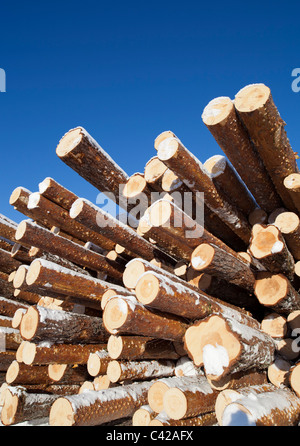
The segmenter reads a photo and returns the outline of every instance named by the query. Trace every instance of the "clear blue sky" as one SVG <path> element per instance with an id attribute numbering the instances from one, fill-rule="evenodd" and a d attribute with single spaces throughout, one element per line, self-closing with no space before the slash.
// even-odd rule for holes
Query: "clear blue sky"
<path id="1" fill-rule="evenodd" d="M 145 164 L 155 153 L 153 141 L 161 131 L 171 129 L 201 161 L 221 151 L 201 120 L 202 110 L 211 99 L 221 95 L 233 97 L 240 88 L 250 83 L 263 82 L 271 88 L 274 100 L 287 125 L 286 129 L 294 150 L 299 152 L 300 130 L 299 121 L 300 93 L 294 93 L 291 88 L 293 68 L 300 66 L 299 2 L 259 1 L 244 2 L 238 1 L 150 1 L 57 1 L 45 2 L 29 1 L 1 2 L 0 17 L 0 68 L 6 69 L 7 91 L 0 94 L 1 138 L 1 175 L 0 212 L 18 222 L 24 217 L 7 203 L 14 187 L 23 186 L 34 192 L 45 177 L 50 176 L 80 196 L 95 202 L 97 191 L 62 162 L 55 154 L 57 144 L 64 133 L 77 125 L 82 125 L 129 175 L 144 169 Z"/>

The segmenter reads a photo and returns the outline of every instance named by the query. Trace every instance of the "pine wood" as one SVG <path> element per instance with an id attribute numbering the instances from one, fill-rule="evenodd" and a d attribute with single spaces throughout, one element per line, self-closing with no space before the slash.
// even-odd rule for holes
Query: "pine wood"
<path id="1" fill-rule="evenodd" d="M 174 282 L 168 278 L 153 272 L 148 271 L 141 276 L 136 286 L 135 290 L 136 296 L 139 302 L 148 307 L 164 312 L 169 313 L 192 320 L 201 319 L 215 312 L 220 312 L 226 314 L 230 314 L 247 324 L 257 326 L 256 321 L 240 309 L 210 296 L 201 290 L 196 291 L 178 282 Z"/>
<path id="2" fill-rule="evenodd" d="M 162 161 L 179 176 L 182 181 L 195 193 L 199 192 L 203 192 L 205 196 L 205 202 L 212 212 L 216 213 L 224 223 L 246 243 L 248 243 L 250 236 L 250 227 L 248 222 L 242 213 L 222 196 L 218 192 L 210 177 L 206 174 L 200 161 L 186 149 L 178 139 L 174 138 L 168 138 L 159 145 L 158 152 L 158 158 Z"/>
<path id="3" fill-rule="evenodd" d="M 78 197 L 72 192 L 64 187 L 51 177 L 46 177 L 43 181 L 39 183 L 39 193 L 49 200 L 57 204 L 63 208 L 69 210 L 74 202 Z"/>
<path id="4" fill-rule="evenodd" d="M 299 350 L 298 341 L 290 337 L 286 337 L 286 338 L 279 340 L 275 340 L 276 352 L 285 359 L 289 361 L 294 361 L 299 357 L 299 353 L 298 348 Z"/>
<path id="5" fill-rule="evenodd" d="M 254 385 L 256 386 L 268 383 L 268 376 L 266 370 L 258 370 L 255 368 L 248 370 L 237 372 L 227 376 L 220 380 L 216 381 L 208 378 L 209 384 L 210 382 L 211 387 L 220 392 L 226 389 L 238 389 L 242 387 L 252 386 Z"/>
<path id="6" fill-rule="evenodd" d="M 230 420 L 231 416 L 227 417 L 227 414 L 233 405 L 234 412 L 238 411 L 238 416 L 244 415 L 244 425 L 261 426 L 297 426 L 299 422 L 299 416 L 300 400 L 293 391 L 287 388 L 276 389 L 271 392 L 267 392 L 261 393 L 256 396 L 257 400 L 257 404 L 253 406 L 253 399 L 248 396 L 240 399 L 225 408 L 222 419 L 222 425 L 232 426 L 236 425 L 234 421 L 226 421 Z"/>
<path id="7" fill-rule="evenodd" d="M 288 249 L 283 236 L 278 228 L 274 225 L 263 225 L 255 224 L 252 229 L 252 234 L 249 246 L 249 253 L 255 258 L 269 271 L 275 273 L 281 273 L 286 275 L 291 280 L 293 281 L 295 264 L 293 256 Z"/>
<path id="8" fill-rule="evenodd" d="M 52 310 L 37 306 L 31 306 L 23 317 L 20 326 L 20 333 L 23 339 L 33 342 L 39 342 L 44 341 L 66 343 L 102 343 L 107 341 L 109 335 L 103 327 L 101 318 L 67 312 L 60 310 Z"/>
<path id="9" fill-rule="evenodd" d="M 258 155 L 250 139 L 237 114 L 232 100 L 228 97 L 218 97 L 209 102 L 205 108 L 202 115 L 202 120 L 240 176 L 260 207 L 268 213 L 281 206 L 281 201 L 278 195 L 262 161 Z"/>
<path id="10" fill-rule="evenodd" d="M 86 200 L 82 199 L 78 199 L 73 205 L 70 211 L 70 214 L 72 218 L 77 220 L 95 231 L 97 230 L 103 235 L 126 248 L 137 256 L 141 256 L 148 260 L 152 260 L 155 256 L 170 263 L 174 262 L 172 258 L 144 239 L 136 233 L 133 229 L 119 221 L 107 213 Z"/>
<path id="11" fill-rule="evenodd" d="M 288 191 L 293 201 L 295 207 L 296 207 L 298 214 L 300 210 L 300 174 L 298 173 L 292 173 L 285 178 L 283 182 L 284 186 Z"/>
<path id="12" fill-rule="evenodd" d="M 10 387 L 6 390 L 5 395 L 4 403 L 1 414 L 1 421 L 4 426 L 14 425 L 23 422 L 37 419 L 48 418 L 51 406 L 58 397 L 58 395 L 52 395 L 40 393 L 28 393 L 25 388 L 18 386 L 20 387 Z"/>
<path id="13" fill-rule="evenodd" d="M 293 287 L 287 277 L 282 274 L 275 274 L 268 272 L 258 272 L 256 278 L 254 293 L 261 304 L 272 309 L 277 312 L 287 314 L 295 310 L 300 310 L 300 295 Z"/>
<path id="14" fill-rule="evenodd" d="M 207 377 L 216 381 L 220 380 L 230 374 L 256 367 L 258 369 L 266 369 L 273 362 L 275 353 L 275 344 L 272 338 L 259 329 L 245 326 L 245 325 L 227 317 L 226 319 L 220 315 L 214 314 L 204 319 L 197 322 L 192 326 L 188 328 L 184 336 L 185 348 L 191 358 L 197 366 L 203 366 Z M 214 364 L 220 364 L 220 367 L 212 367 L 211 362 L 212 355 Z M 220 354 L 225 354 L 221 358 Z M 223 348 L 221 353 L 220 347 Z"/>
<path id="15" fill-rule="evenodd" d="M 135 411 L 132 418 L 132 426 L 148 426 L 150 422 L 151 421 L 156 417 L 157 413 L 153 411 L 149 405 L 144 405 Z"/>
<path id="16" fill-rule="evenodd" d="M 48 371 L 48 375 L 51 381 L 55 383 L 57 382 L 64 383 L 68 384 L 81 383 L 88 379 L 88 375 L 87 371 L 86 366 L 75 364 L 77 365 L 59 364 L 54 363 L 47 366 Z"/>
<path id="17" fill-rule="evenodd" d="M 73 365 L 74 364 L 79 364 L 86 365 L 88 362 L 89 356 L 95 352 L 103 348 L 107 344 L 63 344 L 59 343 L 57 344 L 49 343 L 48 346 L 40 346 L 32 342 L 26 341 L 22 353 L 22 361 L 28 365 L 41 365 L 58 364 L 56 363 Z"/>
<path id="18" fill-rule="evenodd" d="M 89 374 L 93 377 L 106 374 L 107 372 L 108 365 L 111 361 L 110 355 L 109 354 L 107 350 L 107 344 L 105 347 L 96 351 L 90 353 L 87 363 L 87 370 Z"/>
<path id="19" fill-rule="evenodd" d="M 285 129 L 285 123 L 281 117 L 274 103 L 270 89 L 265 84 L 249 85 L 240 90 L 236 95 L 234 103 L 240 118 L 245 126 L 249 135 L 255 146 L 283 203 L 290 211 L 296 211 L 294 203 L 289 192 L 284 185 L 284 179 L 290 174 L 299 173 L 295 155 L 290 145 Z"/>
<path id="20" fill-rule="evenodd" d="M 11 282 L 9 282 L 9 275 L 0 271 L 0 296 L 6 297 L 7 298 L 11 298 L 13 294 L 14 288 Z"/>
<path id="21" fill-rule="evenodd" d="M 203 166 L 210 176 L 220 193 L 224 193 L 230 201 L 242 211 L 248 218 L 250 214 L 256 208 L 256 204 L 253 198 L 233 167 L 226 158 L 224 155 L 215 155 L 206 160 Z"/>
<path id="22" fill-rule="evenodd" d="M 205 376 L 200 376 L 191 383 L 187 383 L 177 384 L 177 386 L 166 391 L 163 398 L 163 402 L 164 410 L 170 418 L 176 420 L 193 417 L 204 413 L 208 413 L 214 410 L 216 398 L 217 398 L 218 392 L 212 389 Z"/>
<path id="23" fill-rule="evenodd" d="M 145 178 L 143 173 L 137 172 L 130 176 L 125 185 L 122 191 L 123 195 L 128 202 L 129 205 L 139 206 L 142 210 L 140 212 L 140 216 L 143 215 L 144 211 L 149 207 L 152 202 L 153 198 L 152 194 L 154 190 L 147 182 Z"/>
<path id="24" fill-rule="evenodd" d="M 0 327 L 2 327 L 11 328 L 12 326 L 12 318 L 10 317 L 5 316 L 1 315 L 0 316 Z"/>
<path id="25" fill-rule="evenodd" d="M 111 382 L 115 383 L 123 381 L 130 380 L 136 381 L 137 380 L 154 379 L 166 376 L 170 376 L 174 375 L 175 369 L 175 364 L 173 361 L 165 360 L 157 360 L 121 361 L 113 360 L 109 362 L 107 369 L 107 375 Z"/>
<path id="26" fill-rule="evenodd" d="M 149 336 L 155 338 L 181 342 L 188 325 L 172 315 L 158 314 L 146 308 L 133 297 L 118 296 L 108 301 L 103 313 L 103 322 L 106 329 L 110 334 L 133 334 L 141 336 Z"/>
<path id="27" fill-rule="evenodd" d="M 48 371 L 47 366 L 31 366 L 20 363 L 15 360 L 11 364 L 8 369 L 6 373 L 6 381 L 8 384 L 15 385 L 40 384 L 50 384 L 51 381 L 48 375 Z"/>
<path id="28" fill-rule="evenodd" d="M 0 214 L 0 236 L 4 238 L 14 242 L 15 240 L 14 238 L 15 232 L 17 228 L 17 223 L 2 214 Z"/>
<path id="29" fill-rule="evenodd" d="M 158 135 L 155 139 L 154 143 L 154 147 L 157 151 L 161 142 L 162 143 L 165 140 L 169 138 L 175 138 L 179 139 L 177 137 L 172 131 L 168 130 L 169 131 L 164 131 Z"/>
<path id="30" fill-rule="evenodd" d="M 118 295 L 123 296 L 121 295 L 128 296 L 129 296 L 133 294 L 130 290 L 128 290 L 125 288 L 117 285 L 111 284 L 110 284 L 109 288 L 103 293 L 101 301 L 101 309 L 104 310 L 106 304 L 111 298 L 116 296 Z"/>
<path id="31" fill-rule="evenodd" d="M 141 406 L 146 404 L 147 394 L 151 382 L 142 382 L 104 390 L 90 393 L 91 398 L 86 399 L 85 394 L 68 397 L 60 398 L 53 404 L 50 411 L 49 422 L 50 426 L 88 426 L 99 425 L 108 422 L 126 417 L 132 417 L 135 411 Z"/>
<path id="32" fill-rule="evenodd" d="M 289 381 L 290 371 L 292 364 L 290 361 L 288 361 L 282 357 L 281 356 L 277 356 L 274 361 L 268 368 L 268 380 L 276 387 L 280 388 L 284 387 L 289 386 Z"/>
<path id="33" fill-rule="evenodd" d="M 261 330 L 268 334 L 273 338 L 280 339 L 286 337 L 286 336 L 288 332 L 287 320 L 284 316 L 274 312 L 273 312 L 264 317 L 264 318 L 261 322 Z"/>
<path id="34" fill-rule="evenodd" d="M 285 239 L 287 245 L 295 260 L 300 260 L 300 221 L 299 217 L 296 213 L 292 212 L 282 212 L 275 218 L 274 225 L 278 227 Z"/>
<path id="35" fill-rule="evenodd" d="M 81 127 L 77 127 L 68 131 L 61 139 L 56 149 L 56 153 L 59 158 L 87 181 L 97 188 L 101 192 L 110 194 L 110 197 L 114 196 L 116 203 L 122 206 L 121 194 L 119 192 L 120 187 L 122 188 L 128 179 L 128 175 L 120 168 L 102 148 L 89 134 L 86 130 Z"/>
<path id="36" fill-rule="evenodd" d="M 179 358 L 180 356 L 176 350 L 172 342 L 159 339 L 155 339 L 150 337 L 134 336 L 121 336 L 111 335 L 108 340 L 107 347 L 109 355 L 111 359 L 126 360 L 164 359 L 175 360 Z"/>
<path id="37" fill-rule="evenodd" d="M 72 262 L 95 271 L 105 271 L 110 276 L 118 280 L 122 275 L 122 268 L 118 264 L 108 260 L 103 256 L 88 250 L 79 245 L 78 245 L 71 241 L 57 235 L 33 223 L 26 220 L 23 220 L 19 225 L 16 233 L 16 237 L 23 245 L 23 242 L 27 244 L 35 245 L 55 255 L 63 257 Z"/>
<path id="38" fill-rule="evenodd" d="M 296 310 L 289 313 L 286 318 L 289 331 L 293 332 L 293 330 L 297 330 L 300 329 L 300 310 Z"/>
<path id="39" fill-rule="evenodd" d="M 0 327 L 0 341 L 1 349 L 10 350 L 17 350 L 22 341 L 22 339 L 18 330 L 8 327 Z"/>
<path id="40" fill-rule="evenodd" d="M 255 276 L 246 261 L 237 254 L 229 253 L 215 244 L 201 243 L 194 250 L 191 257 L 191 264 L 194 269 L 205 272 L 211 275 L 215 276 L 246 289 L 252 293 L 255 281 Z"/>
<path id="41" fill-rule="evenodd" d="M 9 299 L 4 297 L 0 297 L 0 315 L 6 316 L 9 317 L 13 317 L 17 309 L 21 308 L 24 309 L 28 309 L 29 307 L 28 303 L 23 302 L 19 302 L 15 300 L 12 298 Z"/>
<path id="42" fill-rule="evenodd" d="M 0 372 L 6 372 L 11 363 L 15 360 L 15 351 L 8 351 L 10 350 L 2 351 L 0 348 Z"/>
<path id="43" fill-rule="evenodd" d="M 5 273 L 9 274 L 18 268 L 21 264 L 21 262 L 11 257 L 11 256 L 10 252 L 3 250 L 5 249 L 0 248 L 0 270 Z"/>
<path id="44" fill-rule="evenodd" d="M 189 426 L 212 426 L 216 425 L 216 417 L 214 411 L 209 413 L 201 414 L 201 415 L 194 417 L 177 420 L 167 419 L 165 413 L 158 414 L 149 424 L 152 428 L 155 426 L 161 427 L 164 426 L 178 426 L 182 427 Z"/>
<path id="45" fill-rule="evenodd" d="M 146 164 L 144 170 L 144 177 L 147 183 L 148 184 L 149 184 L 152 189 L 156 191 L 161 192 L 163 191 L 162 184 L 163 179 L 165 171 L 167 170 L 167 166 L 161 161 L 159 160 L 157 156 L 153 156 Z"/>

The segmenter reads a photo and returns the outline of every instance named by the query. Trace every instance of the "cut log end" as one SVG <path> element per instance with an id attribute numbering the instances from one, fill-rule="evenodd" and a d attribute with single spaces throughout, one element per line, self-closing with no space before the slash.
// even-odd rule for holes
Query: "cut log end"
<path id="1" fill-rule="evenodd" d="M 280 234 L 279 229 L 272 225 L 268 226 L 264 229 L 261 225 L 257 224 L 252 232 L 255 234 L 250 245 L 249 249 L 252 255 L 257 259 L 262 259 L 271 253 L 276 254 L 274 253 L 280 252 L 284 249 L 284 245 L 282 241 L 279 240 Z"/>
<path id="2" fill-rule="evenodd" d="M 127 303 L 123 300 L 122 300 L 117 297 L 111 299 L 106 305 L 103 315 L 103 322 L 108 332 L 114 335 L 116 330 L 123 326 L 126 321 L 127 317 L 128 311 Z"/>
<path id="3" fill-rule="evenodd" d="M 193 268 L 198 271 L 204 270 L 212 261 L 214 257 L 215 251 L 213 247 L 211 245 L 203 243 L 203 244 L 199 245 L 193 252 L 191 258 L 191 263 Z"/>
<path id="4" fill-rule="evenodd" d="M 289 234 L 295 231 L 298 227 L 300 223 L 300 222 L 299 218 L 297 214 L 293 212 L 281 212 L 276 218 L 274 222 L 274 224 L 278 227 L 282 234 Z"/>
<path id="5" fill-rule="evenodd" d="M 136 285 L 138 279 L 145 271 L 145 267 L 142 261 L 136 260 L 135 260 L 127 264 L 127 265 L 123 274 L 123 283 L 126 288 L 130 289 L 134 289 Z"/>
<path id="6" fill-rule="evenodd" d="M 91 353 L 89 356 L 87 364 L 87 370 L 90 376 L 96 377 L 99 373 L 99 372 L 101 365 L 101 360 L 98 354 L 96 353 Z"/>
<path id="7" fill-rule="evenodd" d="M 62 137 L 56 149 L 56 153 L 59 158 L 63 157 L 73 150 L 73 149 L 79 145 L 82 139 L 82 129 L 80 128 L 76 128 L 71 130 Z"/>
<path id="8" fill-rule="evenodd" d="M 161 141 L 157 149 L 158 153 L 158 156 L 161 161 L 166 161 L 172 158 L 176 153 L 180 146 L 180 142 L 177 138 L 173 137 L 169 137 Z"/>
<path id="9" fill-rule="evenodd" d="M 50 426 L 72 426 L 74 423 L 74 411 L 71 404 L 67 399 L 63 398 L 58 398 L 51 407 L 49 418 L 49 422 Z"/>
<path id="10" fill-rule="evenodd" d="M 168 130 L 163 132 L 156 137 L 154 144 L 155 149 L 158 150 L 158 148 L 162 141 L 169 138 L 176 138 L 176 136 L 172 131 Z"/>
<path id="11" fill-rule="evenodd" d="M 142 407 L 140 407 L 134 414 L 132 418 L 132 426 L 149 426 L 149 424 L 151 421 L 151 415 L 148 410 Z"/>
<path id="12" fill-rule="evenodd" d="M 228 97 L 218 97 L 209 102 L 205 108 L 202 114 L 202 119 L 205 125 L 210 126 L 218 124 L 227 119 L 227 118 L 233 109 L 233 105 L 232 100 Z"/>
<path id="13" fill-rule="evenodd" d="M 122 337 L 121 336 L 117 336 L 111 335 L 108 340 L 107 347 L 109 354 L 109 356 L 113 359 L 118 359 L 122 353 L 123 345 Z"/>
<path id="14" fill-rule="evenodd" d="M 24 315 L 21 322 L 20 329 L 20 333 L 22 337 L 24 340 L 28 340 L 30 341 L 34 336 L 36 332 L 39 322 L 39 314 L 37 310 L 33 307 L 30 307 Z"/>
<path id="15" fill-rule="evenodd" d="M 50 364 L 48 367 L 48 372 L 49 378 L 56 382 L 60 381 L 62 378 L 66 370 L 67 366 L 66 364 Z"/>
<path id="16" fill-rule="evenodd" d="M 168 415 L 171 419 L 178 420 L 184 418 L 187 411 L 187 400 L 185 394 L 180 389 L 176 388 L 171 388 L 165 393 L 163 401 L 164 401 L 164 410 Z"/>
<path id="17" fill-rule="evenodd" d="M 144 191 L 147 185 L 146 181 L 143 175 L 141 174 L 133 174 L 129 179 L 125 185 L 123 191 L 123 193 L 126 198 L 130 198 L 135 197 Z"/>
<path id="18" fill-rule="evenodd" d="M 14 360 L 10 365 L 7 370 L 6 375 L 6 381 L 8 384 L 12 384 L 16 379 L 19 373 L 19 364 L 17 360 Z"/>
<path id="19" fill-rule="evenodd" d="M 145 273 L 139 280 L 136 286 L 135 290 L 136 296 L 139 301 L 145 305 L 147 305 L 151 303 L 157 296 L 159 292 L 160 286 L 159 280 L 158 280 L 156 276 L 151 273 Z"/>
<path id="20" fill-rule="evenodd" d="M 162 226 L 166 224 L 169 220 L 171 216 L 172 212 L 172 205 L 169 201 L 165 200 L 160 200 L 155 203 L 148 209 L 148 213 L 150 224 L 156 227 Z"/>
<path id="21" fill-rule="evenodd" d="M 36 348 L 37 348 L 36 344 L 28 341 L 25 341 L 23 350 L 22 354 L 22 358 L 23 362 L 27 365 L 31 365 L 33 363 L 36 353 Z"/>
<path id="22" fill-rule="evenodd" d="M 26 220 L 24 220 L 20 222 L 17 228 L 15 235 L 15 239 L 17 240 L 21 240 L 25 233 L 26 232 L 27 224 Z"/>
<path id="23" fill-rule="evenodd" d="M 121 367 L 118 361 L 114 360 L 113 360 L 108 364 L 107 369 L 107 375 L 109 379 L 112 383 L 115 383 L 119 381 L 122 372 Z"/>
<path id="24" fill-rule="evenodd" d="M 1 416 L 1 420 L 2 424 L 6 426 L 14 424 L 15 416 L 17 411 L 18 405 L 19 399 L 18 401 L 18 396 L 11 393 L 9 389 L 6 389 L 5 398 L 5 403 L 2 409 Z"/>
<path id="25" fill-rule="evenodd" d="M 288 280 L 284 275 L 280 274 L 274 274 L 267 272 L 258 273 L 254 288 L 254 292 L 257 298 L 262 305 L 268 306 L 272 306 L 276 304 L 287 294 L 288 286 Z"/>
<path id="26" fill-rule="evenodd" d="M 226 407 L 223 413 L 222 420 L 222 426 L 256 426 L 256 423 L 253 417 L 249 411 L 239 403 L 232 403 Z"/>
<path id="27" fill-rule="evenodd" d="M 264 106 L 270 96 L 270 89 L 265 84 L 260 83 L 258 84 L 249 85 L 243 88 L 236 94 L 234 102 L 236 109 L 240 112 L 251 112 L 260 108 Z"/>
<path id="28" fill-rule="evenodd" d="M 169 388 L 164 382 L 158 380 L 151 386 L 148 392 L 147 396 L 149 405 L 154 412 L 159 413 L 164 410 L 164 403 L 163 398 L 165 394 Z"/>

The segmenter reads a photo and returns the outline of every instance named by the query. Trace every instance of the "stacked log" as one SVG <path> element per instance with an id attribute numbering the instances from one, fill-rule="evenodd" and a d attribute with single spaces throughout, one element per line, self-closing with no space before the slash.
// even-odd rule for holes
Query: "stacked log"
<path id="1" fill-rule="evenodd" d="M 63 136 L 56 149 L 58 157 L 99 191 L 103 193 L 128 212 L 117 218 L 83 197 L 78 196 L 50 176 L 38 184 L 38 193 L 19 186 L 11 193 L 10 204 L 26 217 L 19 224 L 0 214 L 0 400 L 2 425 L 13 425 L 25 422 L 45 423 L 52 426 L 134 425 L 139 426 L 286 425 L 297 425 L 300 421 L 300 370 L 298 337 L 300 329 L 300 229 L 299 171 L 281 119 L 268 87 L 257 83 L 239 91 L 234 101 L 227 97 L 216 98 L 205 107 L 201 118 L 225 154 L 210 157 L 203 164 L 171 130 L 163 132 L 155 138 L 154 146 L 157 152 L 146 164 L 144 170 L 129 176 L 82 127 L 73 128 Z"/>

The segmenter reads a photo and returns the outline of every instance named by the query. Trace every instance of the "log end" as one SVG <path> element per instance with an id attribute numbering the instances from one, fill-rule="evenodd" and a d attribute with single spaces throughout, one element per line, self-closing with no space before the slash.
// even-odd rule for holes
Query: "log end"
<path id="1" fill-rule="evenodd" d="M 60 141 L 56 149 L 56 153 L 59 158 L 62 158 L 67 155 L 78 146 L 81 142 L 83 136 L 82 132 L 82 128 L 78 127 L 79 128 L 72 129 L 63 136 Z"/>
<path id="2" fill-rule="evenodd" d="M 209 102 L 204 109 L 202 115 L 202 120 L 206 126 L 212 126 L 220 123 L 226 120 L 234 108 L 232 100 L 228 97 L 218 97 Z"/>
<path id="3" fill-rule="evenodd" d="M 163 400 L 164 410 L 171 419 L 178 420 L 184 418 L 187 411 L 187 399 L 184 393 L 180 389 L 176 388 L 169 388 L 164 395 Z"/>
<path id="4" fill-rule="evenodd" d="M 6 389 L 4 403 L 1 413 L 1 420 L 2 424 L 6 426 L 14 424 L 15 420 L 15 416 L 17 411 L 18 405 L 19 400 L 17 395 L 12 393 L 9 389 Z"/>
<path id="5" fill-rule="evenodd" d="M 265 105 L 270 96 L 270 89 L 265 85 L 261 83 L 252 84 L 242 88 L 236 95 L 234 102 L 236 109 L 240 112 L 251 112 L 255 110 L 259 109 Z"/>
<path id="6" fill-rule="evenodd" d="M 70 402 L 65 398 L 58 398 L 53 404 L 50 409 L 49 422 L 49 426 L 72 426 L 74 423 L 74 411 Z"/>

